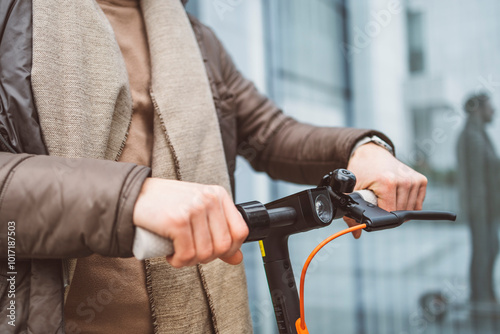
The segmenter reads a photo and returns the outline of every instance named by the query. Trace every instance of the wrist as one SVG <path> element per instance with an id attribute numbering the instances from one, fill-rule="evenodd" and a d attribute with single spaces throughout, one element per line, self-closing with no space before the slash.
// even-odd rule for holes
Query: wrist
<path id="1" fill-rule="evenodd" d="M 150 211 L 147 206 L 150 201 L 146 198 L 148 192 L 151 187 L 153 182 L 151 177 L 147 177 L 144 181 L 138 196 L 135 202 L 133 212 L 133 224 L 138 227 L 145 227 L 143 223 L 145 214 Z"/>
<path id="2" fill-rule="evenodd" d="M 370 142 L 358 147 L 352 154 L 350 158 L 349 163 L 353 160 L 359 160 L 359 159 L 363 160 L 365 164 L 370 161 L 375 157 L 381 157 L 392 158 L 394 157 L 391 152 L 384 148 L 374 143 Z"/>

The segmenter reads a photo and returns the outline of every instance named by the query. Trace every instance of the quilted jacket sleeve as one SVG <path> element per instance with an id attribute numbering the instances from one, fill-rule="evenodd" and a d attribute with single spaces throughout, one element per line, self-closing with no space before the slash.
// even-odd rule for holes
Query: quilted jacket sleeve
<path id="1" fill-rule="evenodd" d="M 393 146 L 389 138 L 379 131 L 341 127 L 319 127 L 299 122 L 283 113 L 271 100 L 259 92 L 251 81 L 247 80 L 237 69 L 232 60 L 221 43 L 210 29 L 201 25 L 205 47 L 209 56 L 218 55 L 218 61 L 214 63 L 215 80 L 221 80 L 231 98 L 237 122 L 238 153 L 246 158 L 256 170 L 266 172 L 273 178 L 304 184 L 316 184 L 324 174 L 337 168 L 343 168 L 347 167 L 351 152 L 356 143 L 364 137 L 376 135 Z M 217 78 L 219 72 L 221 77 Z"/>
<path id="2" fill-rule="evenodd" d="M 50 156 L 6 153 L 0 152 L 0 257 L 7 256 L 8 226 L 15 226 L 15 249 L 17 258 L 56 258 L 81 257 L 96 253 L 106 256 L 123 257 L 132 256 L 132 248 L 134 233 L 132 218 L 133 208 L 145 178 L 150 174 L 149 168 L 132 164 L 90 159 L 71 159 Z"/>

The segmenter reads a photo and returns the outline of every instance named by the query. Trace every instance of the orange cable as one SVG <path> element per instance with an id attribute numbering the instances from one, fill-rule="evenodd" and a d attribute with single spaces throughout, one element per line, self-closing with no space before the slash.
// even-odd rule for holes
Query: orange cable
<path id="1" fill-rule="evenodd" d="M 304 302 L 304 286 L 306 273 L 310 263 L 316 254 L 327 244 L 333 240 L 345 234 L 361 229 L 366 228 L 366 224 L 361 224 L 346 229 L 336 233 L 332 235 L 323 241 L 311 252 L 306 261 L 303 267 L 301 275 L 300 284 L 300 318 L 296 322 L 296 327 L 299 334 L 308 333 L 305 321 Z"/>

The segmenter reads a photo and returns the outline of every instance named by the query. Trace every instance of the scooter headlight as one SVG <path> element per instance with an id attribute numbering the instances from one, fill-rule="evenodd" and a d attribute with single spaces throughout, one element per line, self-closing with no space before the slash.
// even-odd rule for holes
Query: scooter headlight
<path id="1" fill-rule="evenodd" d="M 315 199 L 315 208 L 316 214 L 321 221 L 322 222 L 326 224 L 330 223 L 333 217 L 333 208 L 331 202 L 328 197 L 323 194 L 319 194 Z"/>

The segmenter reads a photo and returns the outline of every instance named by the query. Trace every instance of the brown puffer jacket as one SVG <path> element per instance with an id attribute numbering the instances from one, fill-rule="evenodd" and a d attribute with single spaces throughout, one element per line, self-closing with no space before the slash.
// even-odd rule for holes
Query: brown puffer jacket
<path id="1" fill-rule="evenodd" d="M 65 272 L 62 259 L 87 256 L 93 253 L 115 257 L 131 257 L 134 232 L 132 217 L 133 207 L 143 182 L 150 172 L 149 168 L 126 163 L 86 159 L 71 159 L 48 156 L 31 91 L 31 1 L 1 0 L 0 5 L 0 73 L 0 210 L 0 333 L 64 333 L 63 298 Z M 283 114 L 269 99 L 257 92 L 254 86 L 239 73 L 219 41 L 210 29 L 191 17 L 191 22 L 204 60 L 219 120 L 228 169 L 233 182 L 236 154 L 244 156 L 256 170 L 267 172 L 271 177 L 304 184 L 315 184 L 325 173 L 339 167 L 346 167 L 352 149 L 356 142 L 364 136 L 377 135 L 389 142 L 388 138 L 376 131 L 342 128 L 321 128 L 299 123 Z M 16 286 L 10 284 L 12 275 Z M 15 326 L 8 324 L 12 319 Z"/>

